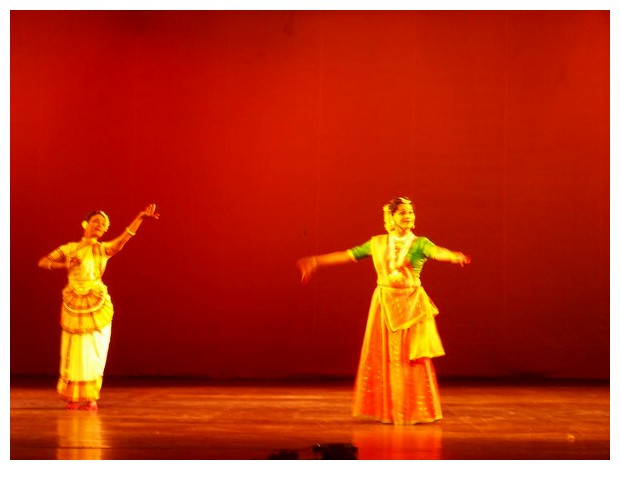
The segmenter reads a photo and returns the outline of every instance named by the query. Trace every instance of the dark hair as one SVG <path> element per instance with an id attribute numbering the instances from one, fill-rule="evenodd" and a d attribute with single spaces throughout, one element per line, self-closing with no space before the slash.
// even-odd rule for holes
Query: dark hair
<path id="1" fill-rule="evenodd" d="M 399 205 L 404 204 L 411 204 L 412 208 L 415 209 L 415 208 L 411 200 L 407 197 L 403 196 L 393 198 L 388 205 L 389 212 L 393 214 L 397 209 Z"/>
<path id="2" fill-rule="evenodd" d="M 93 216 L 98 214 L 104 216 L 102 217 L 107 218 L 107 214 L 101 210 L 95 210 L 90 212 L 85 216 L 84 220 L 89 221 Z"/>
<path id="3" fill-rule="evenodd" d="M 85 221 L 88 222 L 95 215 L 101 215 L 105 220 L 107 224 L 106 230 L 110 225 L 110 220 L 108 216 L 104 211 L 100 210 L 95 210 L 90 212 L 85 216 Z"/>

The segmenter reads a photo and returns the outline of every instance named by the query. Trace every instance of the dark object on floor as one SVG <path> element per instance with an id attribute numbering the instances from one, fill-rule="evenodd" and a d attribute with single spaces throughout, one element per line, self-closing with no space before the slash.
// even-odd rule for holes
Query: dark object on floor
<path id="1" fill-rule="evenodd" d="M 316 453 L 320 453 L 322 460 L 358 460 L 358 448 L 353 445 L 345 443 L 331 443 L 333 444 L 319 445 L 315 445 L 312 450 Z"/>

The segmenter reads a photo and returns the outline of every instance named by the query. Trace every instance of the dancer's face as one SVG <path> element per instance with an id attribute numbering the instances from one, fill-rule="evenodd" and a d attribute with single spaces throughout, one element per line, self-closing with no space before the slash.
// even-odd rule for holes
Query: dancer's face
<path id="1" fill-rule="evenodd" d="M 99 214 L 95 214 L 89 218 L 88 222 L 84 229 L 84 236 L 87 238 L 93 238 L 91 237 L 100 238 L 107 230 L 107 220 L 103 216 Z"/>
<path id="2" fill-rule="evenodd" d="M 402 233 L 415 228 L 415 215 L 411 204 L 400 204 L 397 208 L 393 215 L 394 221 L 397 228 Z"/>

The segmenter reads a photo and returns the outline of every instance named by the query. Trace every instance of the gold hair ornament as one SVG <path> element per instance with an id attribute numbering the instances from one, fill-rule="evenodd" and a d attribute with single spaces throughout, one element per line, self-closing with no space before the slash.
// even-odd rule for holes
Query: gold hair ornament
<path id="1" fill-rule="evenodd" d="M 395 224 L 392 213 L 391 213 L 389 204 L 385 204 L 383 208 L 384 218 L 384 225 L 387 232 L 389 233 L 393 231 L 395 227 Z"/>

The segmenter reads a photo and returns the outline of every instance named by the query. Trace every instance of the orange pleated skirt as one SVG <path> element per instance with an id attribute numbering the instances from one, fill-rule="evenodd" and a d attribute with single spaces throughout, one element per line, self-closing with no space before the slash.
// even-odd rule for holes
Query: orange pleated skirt
<path id="1" fill-rule="evenodd" d="M 439 312 L 430 300 L 421 303 L 429 310 L 421 316 L 422 320 L 410 327 L 393 331 L 386 320 L 386 309 L 382 302 L 381 287 L 378 287 L 373 296 L 354 389 L 353 414 L 354 418 L 375 420 L 384 423 L 403 425 L 434 422 L 442 418 L 442 413 L 439 392 L 432 358 L 445 354 L 436 329 L 434 317 Z"/>

